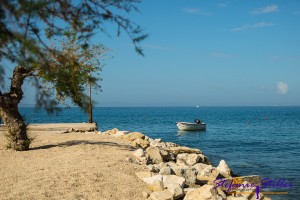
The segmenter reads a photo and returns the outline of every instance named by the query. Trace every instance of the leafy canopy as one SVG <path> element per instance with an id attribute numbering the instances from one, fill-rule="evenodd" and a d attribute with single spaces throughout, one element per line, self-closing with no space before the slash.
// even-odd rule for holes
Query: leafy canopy
<path id="1" fill-rule="evenodd" d="M 65 97 L 69 98 L 76 104 L 83 108 L 87 108 L 88 97 L 84 93 L 87 83 L 92 84 L 94 88 L 101 88 L 97 81 L 100 80 L 99 76 L 103 66 L 102 62 L 110 50 L 102 45 L 93 45 L 83 48 L 78 42 L 78 38 L 76 33 L 67 31 L 63 40 L 57 42 L 59 44 L 52 45 L 53 51 L 47 55 L 47 68 L 39 64 L 33 66 L 35 72 L 34 76 L 41 79 L 36 79 L 36 84 L 42 89 L 42 93 L 38 93 L 38 106 L 42 106 L 51 108 L 54 103 L 55 105 L 57 100 L 61 102 L 65 102 Z M 56 101 L 48 101 L 47 101 L 54 90 L 56 93 Z M 52 106 L 48 104 L 52 102 Z"/>
<path id="2" fill-rule="evenodd" d="M 35 71 L 35 75 L 44 79 L 42 86 L 38 80 L 36 85 L 40 90 L 38 104 L 42 105 L 46 103 L 48 99 L 44 87 L 55 89 L 58 97 L 62 100 L 65 96 L 70 98 L 78 105 L 84 107 L 83 103 L 85 98 L 83 94 L 84 85 L 87 79 L 95 84 L 96 80 L 94 72 L 101 70 L 95 58 L 96 54 L 103 53 L 104 48 L 99 46 L 94 46 L 90 47 L 90 40 L 97 30 L 106 31 L 104 25 L 106 21 L 117 25 L 117 34 L 119 35 L 122 31 L 126 33 L 134 44 L 136 52 L 143 55 L 142 49 L 137 44 L 147 37 L 142 31 L 140 27 L 124 16 L 133 11 L 138 11 L 136 5 L 141 0 L 0 0 L 0 89 L 4 82 L 3 76 L 6 69 L 4 65 L 8 61 L 24 67 L 32 67 Z M 57 48 L 56 44 L 49 45 L 46 41 L 63 38 L 61 36 L 67 36 L 69 41 L 65 41 L 61 44 L 61 48 Z M 66 35 L 66 30 L 71 30 Z"/>

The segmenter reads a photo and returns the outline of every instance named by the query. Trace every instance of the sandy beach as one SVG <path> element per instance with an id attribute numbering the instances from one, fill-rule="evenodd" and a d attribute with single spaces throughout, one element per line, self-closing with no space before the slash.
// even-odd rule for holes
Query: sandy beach
<path id="1" fill-rule="evenodd" d="M 31 146 L 31 150 L 24 152 L 18 152 L 5 149 L 5 137 L 0 132 L 0 155 L 1 159 L 0 164 L 0 199 L 6 200 L 29 199 L 104 199 L 111 200 L 124 199 L 143 199 L 142 192 L 148 189 L 145 183 L 136 177 L 134 172 L 144 170 L 144 166 L 126 161 L 128 157 L 132 157 L 132 149 L 125 145 L 119 140 L 108 136 L 91 133 L 67 133 L 63 134 L 53 131 L 31 131 L 30 136 L 35 138 Z"/>
<path id="2" fill-rule="evenodd" d="M 188 200 L 221 199 L 232 200 L 271 200 L 260 193 L 260 197 L 255 195 L 255 186 L 261 183 L 258 175 L 236 177 L 223 159 L 217 167 L 212 166 L 209 160 L 199 149 L 183 146 L 170 142 L 164 142 L 160 139 L 153 139 L 139 132 L 120 131 L 116 128 L 101 133 L 96 130 L 96 125 L 82 123 L 74 124 L 65 124 L 37 124 L 30 129 L 28 134 L 33 140 L 30 150 L 19 152 L 6 149 L 5 144 L 6 139 L 4 135 L 3 126 L 0 132 L 0 154 L 1 158 L 0 167 L 0 199 L 7 200 L 30 199 L 78 199 L 125 200 L 133 199 L 140 200 L 144 199 L 161 200 L 183 199 Z M 236 183 L 236 188 L 229 188 L 221 184 L 215 187 L 214 180 L 222 177 L 228 183 Z M 240 189 L 241 184 L 247 185 L 241 193 Z M 239 193 L 229 193 L 233 190 Z"/>

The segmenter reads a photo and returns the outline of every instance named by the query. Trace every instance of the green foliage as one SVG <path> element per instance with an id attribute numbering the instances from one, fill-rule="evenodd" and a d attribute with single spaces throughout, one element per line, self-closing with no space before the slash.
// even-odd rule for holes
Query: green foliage
<path id="1" fill-rule="evenodd" d="M 135 47 L 137 53 L 143 56 L 143 50 L 137 45 L 148 36 L 142 32 L 141 28 L 126 17 L 127 14 L 133 11 L 138 11 L 136 4 L 140 3 L 140 0 L 63 0 L 0 0 L 0 101 L 2 94 L 1 89 L 4 85 L 4 81 L 3 76 L 5 72 L 4 64 L 8 61 L 27 68 L 33 69 L 33 73 L 27 73 L 36 75 L 33 84 L 38 89 L 37 98 L 37 107 L 45 107 L 51 111 L 54 106 L 60 101 L 70 98 L 76 104 L 83 108 L 86 108 L 87 97 L 84 93 L 85 85 L 89 82 L 99 89 L 97 74 L 94 73 L 101 71 L 101 64 L 98 56 L 104 53 L 107 49 L 100 45 L 95 45 L 91 46 L 91 38 L 97 30 L 107 33 L 105 29 L 105 23 L 112 23 L 117 25 L 117 36 L 123 31 L 128 35 Z M 62 41 L 59 47 L 56 42 L 61 40 L 65 36 L 69 40 Z M 53 94 L 57 96 L 57 99 L 52 99 Z M 51 45 L 46 42 L 51 41 Z M 67 33 L 65 30 L 71 30 Z"/>
<path id="2" fill-rule="evenodd" d="M 87 110 L 88 102 L 88 98 L 84 92 L 88 83 L 92 84 L 96 88 L 100 90 L 99 80 L 101 80 L 99 76 L 103 66 L 101 63 L 109 51 L 110 50 L 101 45 L 82 46 L 78 41 L 78 35 L 71 31 L 66 31 L 64 40 L 57 41 L 53 48 L 53 51 L 48 55 L 47 64 L 43 65 L 36 65 L 35 68 L 37 72 L 37 76 L 41 78 L 42 83 L 41 88 L 45 93 L 50 94 L 54 91 L 56 92 L 56 100 L 64 103 L 66 98 L 70 98 L 75 104 Z M 43 101 L 37 101 L 41 103 Z M 41 104 L 40 106 L 46 106 Z"/>
<path id="3" fill-rule="evenodd" d="M 46 61 L 45 56 L 50 52 L 55 51 L 45 42 L 49 39 L 59 38 L 65 34 L 65 30 L 72 30 L 78 33 L 78 39 L 83 47 L 88 47 L 90 43 L 90 38 L 94 35 L 95 31 L 100 30 L 106 33 L 105 26 L 106 21 L 117 25 L 117 31 L 118 35 L 123 31 L 127 33 L 134 45 L 136 51 L 143 56 L 143 51 L 137 44 L 148 36 L 143 33 L 141 28 L 126 17 L 127 13 L 137 10 L 136 4 L 141 0 L 104 0 L 100 1 L 94 0 L 79 0 L 79 1 L 65 0 L 0 0 L 0 70 L 0 81 L 3 82 L 1 78 L 4 72 L 3 61 L 6 60 L 24 66 L 29 66 Z"/>

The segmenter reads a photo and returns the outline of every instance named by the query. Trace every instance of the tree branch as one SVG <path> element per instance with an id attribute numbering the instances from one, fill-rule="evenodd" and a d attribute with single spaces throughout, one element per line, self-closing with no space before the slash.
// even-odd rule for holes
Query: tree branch
<path id="1" fill-rule="evenodd" d="M 12 99 L 13 98 L 19 102 L 20 102 L 23 96 L 22 86 L 23 84 L 24 79 L 29 76 L 33 75 L 33 69 L 32 67 L 28 68 L 22 67 L 23 66 L 19 66 L 15 68 L 13 72 L 13 76 L 11 81 L 11 85 L 9 95 Z"/>

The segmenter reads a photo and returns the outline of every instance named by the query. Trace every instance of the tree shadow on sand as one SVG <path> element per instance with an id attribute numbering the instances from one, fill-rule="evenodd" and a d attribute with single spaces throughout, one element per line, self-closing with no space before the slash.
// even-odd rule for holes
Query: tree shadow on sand
<path id="1" fill-rule="evenodd" d="M 113 142 L 104 142 L 100 141 L 94 142 L 96 141 L 82 140 L 72 140 L 70 141 L 64 142 L 56 144 L 51 144 L 29 148 L 31 149 L 29 150 L 51 149 L 49 148 L 60 147 L 69 147 L 79 145 L 83 145 L 81 144 L 88 145 L 99 145 L 112 146 L 121 148 L 127 150 L 132 150 L 133 148 L 127 145 L 123 144 L 121 144 Z"/>

